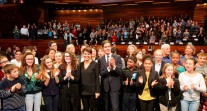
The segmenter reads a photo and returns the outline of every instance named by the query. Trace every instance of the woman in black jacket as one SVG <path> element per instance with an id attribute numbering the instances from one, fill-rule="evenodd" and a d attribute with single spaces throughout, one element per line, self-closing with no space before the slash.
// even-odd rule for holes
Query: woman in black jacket
<path id="1" fill-rule="evenodd" d="M 163 73 L 162 78 L 159 79 L 159 92 L 160 96 L 159 98 L 160 106 L 160 110 L 163 111 L 174 111 L 176 110 L 176 106 L 180 99 L 180 87 L 179 80 L 175 78 L 174 71 L 174 66 L 172 64 L 166 63 L 164 67 L 163 68 Z"/>
<path id="2" fill-rule="evenodd" d="M 155 100 L 157 96 L 158 82 L 159 77 L 157 72 L 156 71 L 152 69 L 153 64 L 153 60 L 151 55 L 147 54 L 143 56 L 143 63 L 144 69 L 138 71 L 137 83 L 136 83 L 138 94 L 140 106 L 141 111 L 153 111 L 155 107 Z"/>
<path id="3" fill-rule="evenodd" d="M 81 96 L 83 104 L 84 110 L 82 111 L 97 111 L 96 104 L 96 100 L 100 95 L 100 91 L 99 74 L 99 66 L 97 62 L 93 61 L 91 57 L 92 55 L 92 49 L 89 47 L 87 47 L 83 49 L 82 53 L 84 60 L 84 61 L 79 64 L 78 69 L 78 73 L 81 77 L 80 79 L 81 85 L 80 83 L 81 91 Z"/>

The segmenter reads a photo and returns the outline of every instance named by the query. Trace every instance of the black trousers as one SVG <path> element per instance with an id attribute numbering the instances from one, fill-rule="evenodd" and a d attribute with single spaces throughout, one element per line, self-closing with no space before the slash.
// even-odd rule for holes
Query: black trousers
<path id="1" fill-rule="evenodd" d="M 59 95 L 56 95 L 52 96 L 43 96 L 43 98 L 47 111 L 58 111 L 58 105 L 59 99 Z"/>
<path id="2" fill-rule="evenodd" d="M 145 100 L 141 100 L 141 98 L 139 102 L 140 102 L 140 107 L 141 111 L 154 111 L 154 109 L 155 99 L 146 101 Z"/>
<path id="3" fill-rule="evenodd" d="M 111 103 L 111 107 L 112 111 L 120 111 L 119 106 L 120 108 L 119 104 L 120 100 L 119 102 L 119 93 L 121 92 L 117 91 L 108 91 L 110 92 L 105 92 L 104 91 L 103 96 L 105 107 L 105 111 L 111 111 L 109 105 L 109 103 Z"/>
<path id="4" fill-rule="evenodd" d="M 95 94 L 93 95 L 82 95 L 82 99 L 84 110 L 82 111 L 97 111 L 96 107 L 96 103 Z"/>

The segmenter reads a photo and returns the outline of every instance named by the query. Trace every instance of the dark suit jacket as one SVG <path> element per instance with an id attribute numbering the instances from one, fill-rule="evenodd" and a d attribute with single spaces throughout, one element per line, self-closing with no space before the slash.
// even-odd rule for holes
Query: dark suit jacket
<path id="1" fill-rule="evenodd" d="M 162 76 L 162 70 L 165 64 L 164 60 L 163 62 L 162 60 L 160 70 L 158 75 L 161 76 Z M 152 70 L 155 70 L 155 62 L 153 62 Z"/>
<path id="2" fill-rule="evenodd" d="M 95 93 L 99 93 L 100 91 L 99 75 L 99 64 L 94 61 L 92 61 L 86 70 L 84 67 L 84 62 L 81 62 L 78 68 L 78 72 L 81 76 L 81 94 L 84 95 L 94 95 Z"/>
<path id="3" fill-rule="evenodd" d="M 148 80 L 148 86 L 150 91 L 150 95 L 153 97 L 156 97 L 157 95 L 158 85 L 155 85 L 153 88 L 151 85 L 154 80 L 157 80 L 158 82 L 159 77 L 157 71 L 156 71 L 152 69 L 151 69 Z M 135 82 L 137 82 L 136 85 L 138 89 L 138 93 L 140 96 L 143 92 L 147 79 L 145 71 L 145 69 L 141 69 L 143 70 L 139 70 L 138 73 L 137 81 Z M 138 79 L 141 75 L 143 78 L 143 83 L 142 84 L 138 82 Z"/>
<path id="4" fill-rule="evenodd" d="M 110 70 L 110 73 L 107 69 L 108 65 L 106 64 L 106 60 L 105 55 L 101 57 L 99 61 L 100 69 L 100 74 L 102 78 L 102 82 L 103 86 L 105 92 L 107 92 L 111 90 L 112 91 L 119 91 L 121 87 L 121 80 L 122 72 L 121 74 L 122 70 L 122 66 L 121 57 L 119 55 L 113 54 L 112 55 L 112 56 L 115 60 L 116 66 L 115 70 Z"/>
<path id="5" fill-rule="evenodd" d="M 171 106 L 175 107 L 177 104 L 179 100 L 180 102 L 180 95 L 181 93 L 180 88 L 180 84 L 178 79 L 174 78 L 173 81 L 174 79 L 174 85 L 172 89 L 171 87 L 171 96 L 170 94 L 171 98 L 171 103 L 169 103 L 169 98 L 168 87 L 166 86 L 167 82 L 165 78 L 161 78 L 160 80 L 159 78 L 159 84 L 158 82 L 159 90 L 159 96 L 160 94 L 159 98 L 159 102 L 165 106 L 168 107 L 168 105 Z"/>

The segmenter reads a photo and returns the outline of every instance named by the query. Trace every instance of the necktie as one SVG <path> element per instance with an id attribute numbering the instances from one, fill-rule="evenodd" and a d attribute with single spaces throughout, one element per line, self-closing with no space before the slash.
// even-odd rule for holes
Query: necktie
<path id="1" fill-rule="evenodd" d="M 107 65 L 109 62 L 109 56 L 107 56 L 106 61 Z"/>

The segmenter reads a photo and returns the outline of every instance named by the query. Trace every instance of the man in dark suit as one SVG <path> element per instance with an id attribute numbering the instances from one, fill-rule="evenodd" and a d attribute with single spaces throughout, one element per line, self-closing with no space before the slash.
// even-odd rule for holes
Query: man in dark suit
<path id="1" fill-rule="evenodd" d="M 119 96 L 121 85 L 121 79 L 120 79 L 122 75 L 121 72 L 122 64 L 121 59 L 119 55 L 113 54 L 111 52 L 111 45 L 110 41 L 106 40 L 102 42 L 102 46 L 105 53 L 105 55 L 101 57 L 99 61 L 100 67 L 100 74 L 102 79 L 103 91 L 103 95 L 105 107 L 105 111 L 111 111 L 109 107 L 109 99 L 111 104 L 112 110 L 113 111 L 119 111 Z"/>

